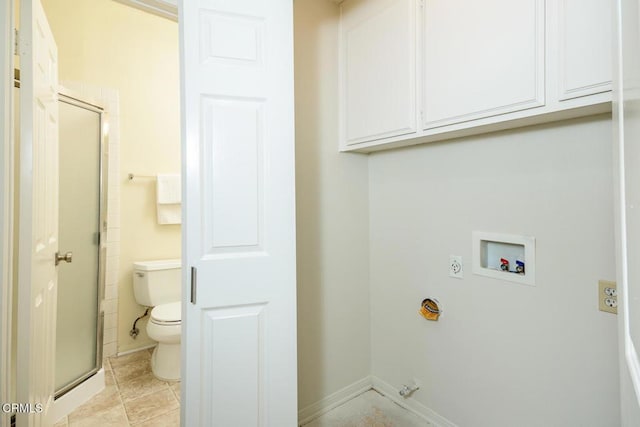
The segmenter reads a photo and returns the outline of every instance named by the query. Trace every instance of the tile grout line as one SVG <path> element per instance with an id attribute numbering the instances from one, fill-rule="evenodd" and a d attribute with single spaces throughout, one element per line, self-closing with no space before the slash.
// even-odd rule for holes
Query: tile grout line
<path id="1" fill-rule="evenodd" d="M 116 389 L 116 390 L 120 403 L 119 405 L 124 413 L 127 420 L 127 423 L 130 427 L 131 425 L 128 414 L 124 405 L 124 401 L 121 394 L 120 385 L 116 379 L 114 369 L 113 371 L 113 366 L 111 365 L 110 358 L 109 359 L 108 357 L 107 362 L 109 365 L 111 378 Z"/>
<path id="2" fill-rule="evenodd" d="M 98 394 L 76 410 L 82 410 L 87 414 L 75 417 L 73 425 L 80 423 L 84 425 L 88 420 L 105 411 L 116 411 L 123 415 L 122 424 L 130 427 L 147 424 L 154 419 L 158 420 L 168 415 L 175 416 L 173 412 L 180 409 L 181 403 L 174 389 L 174 383 L 153 379 L 149 367 L 151 352 L 144 349 L 132 356 L 128 355 L 119 360 L 114 368 L 113 360 L 117 360 L 117 357 L 108 357 L 102 362 L 105 369 L 105 386 L 109 387 L 113 385 L 112 391 L 118 395 L 111 398 L 113 403 L 108 407 L 103 406 L 98 409 L 87 411 L 90 406 L 105 399 L 105 395 Z M 136 413 L 141 419 L 137 419 L 127 409 L 136 409 L 134 402 L 138 399 L 145 399 L 144 403 L 150 403 L 148 412 Z M 157 399 L 173 401 L 169 405 L 163 406 L 151 396 L 157 393 Z M 65 427 L 71 427 L 70 416 L 73 412 L 61 420 L 65 422 Z M 129 398 L 125 399 L 124 393 L 128 393 Z"/>

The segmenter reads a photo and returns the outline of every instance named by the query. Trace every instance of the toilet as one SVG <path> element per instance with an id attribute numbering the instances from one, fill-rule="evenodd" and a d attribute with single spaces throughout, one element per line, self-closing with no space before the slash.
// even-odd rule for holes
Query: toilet
<path id="1" fill-rule="evenodd" d="M 154 376 L 162 381 L 180 381 L 181 303 L 181 262 L 178 258 L 169 260 L 162 260 L 135 262 L 133 266 L 133 283 L 135 299 L 141 305 L 152 308 L 146 331 L 150 338 L 158 342 L 151 359 L 151 365 Z"/>

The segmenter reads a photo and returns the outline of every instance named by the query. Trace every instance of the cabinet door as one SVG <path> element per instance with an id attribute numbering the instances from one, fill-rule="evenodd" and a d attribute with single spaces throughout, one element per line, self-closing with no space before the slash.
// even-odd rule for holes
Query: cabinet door
<path id="1" fill-rule="evenodd" d="M 489 0 L 479 1 L 457 0 L 425 0 L 423 43 L 424 60 L 423 67 L 423 128 L 428 129 L 511 112 L 544 105 L 544 45 L 545 39 L 544 0 Z"/>
<path id="2" fill-rule="evenodd" d="M 342 6 L 340 44 L 341 66 L 341 127 L 343 146 L 416 132 L 416 17 L 414 0 L 347 0 Z"/>
<path id="3" fill-rule="evenodd" d="M 558 0 L 558 29 L 559 97 L 561 101 L 611 90 L 612 68 L 612 30 L 611 26 L 613 1 L 605 0 Z"/>

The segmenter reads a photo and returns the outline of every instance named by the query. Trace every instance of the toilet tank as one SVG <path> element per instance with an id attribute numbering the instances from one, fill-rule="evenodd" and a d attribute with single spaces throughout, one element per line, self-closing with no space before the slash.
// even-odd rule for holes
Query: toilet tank
<path id="1" fill-rule="evenodd" d="M 140 305 L 147 306 L 155 306 L 181 300 L 181 263 L 180 259 L 171 259 L 169 260 L 161 260 L 134 262 L 133 267 L 133 281 L 134 295 L 136 300 Z"/>

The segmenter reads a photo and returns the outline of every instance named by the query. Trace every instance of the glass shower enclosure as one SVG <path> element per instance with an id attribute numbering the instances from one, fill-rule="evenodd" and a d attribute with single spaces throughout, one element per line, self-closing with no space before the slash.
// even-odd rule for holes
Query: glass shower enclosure
<path id="1" fill-rule="evenodd" d="M 58 267 L 58 292 L 56 350 L 56 375 L 55 379 L 56 399 L 96 373 L 102 367 L 103 315 L 101 311 L 104 289 L 105 250 L 107 242 L 101 242 L 102 231 L 106 224 L 106 155 L 104 151 L 103 130 L 105 114 L 102 108 L 60 92 L 59 99 L 59 151 L 60 191 L 59 214 L 59 249 L 61 254 L 71 254 Z"/>

